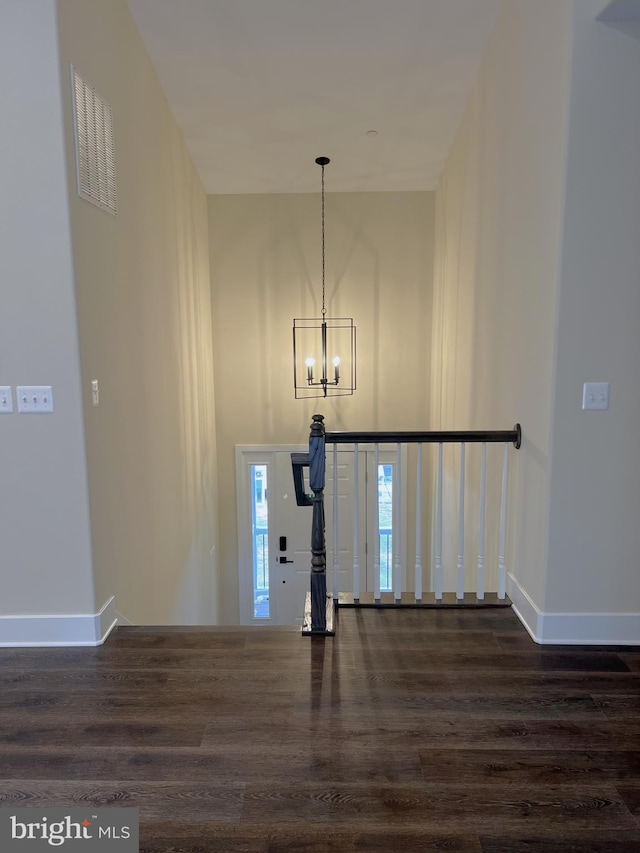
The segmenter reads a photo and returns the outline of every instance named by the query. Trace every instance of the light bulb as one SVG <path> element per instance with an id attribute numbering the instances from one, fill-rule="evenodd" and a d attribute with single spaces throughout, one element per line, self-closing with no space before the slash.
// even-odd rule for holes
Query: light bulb
<path id="1" fill-rule="evenodd" d="M 315 362 L 312 357 L 308 357 L 305 362 L 307 369 L 307 380 L 310 385 L 313 381 L 313 367 Z"/>

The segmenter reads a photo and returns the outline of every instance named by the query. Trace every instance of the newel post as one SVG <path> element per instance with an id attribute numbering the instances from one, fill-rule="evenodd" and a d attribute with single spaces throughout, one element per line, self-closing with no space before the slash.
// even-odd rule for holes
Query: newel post
<path id="1" fill-rule="evenodd" d="M 324 419 L 322 415 L 314 414 L 309 441 L 309 482 L 313 495 L 313 512 L 311 542 L 311 629 L 313 633 L 326 631 L 326 555 L 324 509 L 325 465 L 325 434 Z"/>

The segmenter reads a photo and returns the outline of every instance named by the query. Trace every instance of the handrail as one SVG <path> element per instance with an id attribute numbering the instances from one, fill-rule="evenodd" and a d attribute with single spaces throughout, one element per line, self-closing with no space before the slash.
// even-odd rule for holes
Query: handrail
<path id="1" fill-rule="evenodd" d="M 417 431 L 383 432 L 364 431 L 356 432 L 325 432 L 325 444 L 365 443 L 369 444 L 384 443 L 512 443 L 517 450 L 521 445 L 521 424 L 516 424 L 512 430 L 502 431 Z"/>

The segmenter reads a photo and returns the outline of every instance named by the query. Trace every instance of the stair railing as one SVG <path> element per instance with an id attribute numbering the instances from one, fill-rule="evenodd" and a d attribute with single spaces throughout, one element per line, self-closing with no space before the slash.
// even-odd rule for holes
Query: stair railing
<path id="1" fill-rule="evenodd" d="M 378 449 L 380 444 L 396 444 L 399 475 L 400 469 L 400 449 L 402 444 L 416 444 L 418 448 L 418 467 L 416 501 L 416 536 L 415 601 L 422 601 L 422 542 L 421 537 L 422 465 L 422 444 L 438 444 L 434 557 L 434 589 L 436 602 L 441 603 L 443 599 L 442 538 L 443 445 L 449 443 L 460 444 L 460 476 L 458 522 L 458 543 L 456 597 L 458 601 L 464 600 L 464 557 L 465 453 L 467 444 L 482 444 L 481 464 L 477 580 L 476 599 L 484 600 L 484 545 L 486 466 L 486 445 L 490 443 L 504 443 L 500 521 L 498 571 L 498 599 L 505 599 L 506 570 L 505 566 L 508 448 L 510 444 L 519 450 L 522 436 L 520 424 L 506 431 L 470 431 L 326 432 L 323 415 L 315 414 L 311 423 L 308 454 L 292 454 L 292 460 L 296 497 L 299 505 L 313 505 L 311 543 L 311 580 L 305 608 L 302 633 L 306 635 L 330 635 L 334 633 L 334 602 L 339 596 L 335 585 L 332 595 L 327 593 L 324 495 L 326 463 L 326 444 L 334 447 L 334 486 L 333 525 L 334 585 L 337 580 L 337 532 L 338 528 L 336 451 L 339 445 L 352 445 L 357 461 L 359 445 L 374 445 L 376 470 L 378 466 Z M 356 514 L 354 537 L 354 601 L 359 599 L 359 561 L 357 532 L 358 470 L 355 462 L 356 486 L 355 490 Z M 399 603 L 402 593 L 399 580 L 400 552 L 396 547 L 394 555 L 394 598 Z M 303 469 L 309 466 L 309 485 L 312 495 L 305 494 Z M 380 601 L 379 579 L 376 571 L 375 600 Z M 374 561 L 379 567 L 379 553 L 377 548 Z M 396 512 L 400 514 L 400 503 L 396 500 Z"/>

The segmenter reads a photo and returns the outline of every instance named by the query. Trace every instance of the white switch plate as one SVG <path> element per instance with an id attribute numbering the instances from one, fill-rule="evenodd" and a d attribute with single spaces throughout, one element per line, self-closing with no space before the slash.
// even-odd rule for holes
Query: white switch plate
<path id="1" fill-rule="evenodd" d="M 53 412 L 52 386 L 17 386 L 16 391 L 19 413 L 49 413 Z"/>
<path id="2" fill-rule="evenodd" d="M 95 407 L 99 406 L 99 385 L 98 380 L 92 380 L 91 383 L 92 401 L 92 405 Z"/>
<path id="3" fill-rule="evenodd" d="M 608 410 L 609 406 L 609 382 L 585 382 L 583 388 L 582 410 L 598 410 L 600 411 Z"/>
<path id="4" fill-rule="evenodd" d="M 11 386 L 0 386 L 0 413 L 13 413 L 13 399 Z"/>

